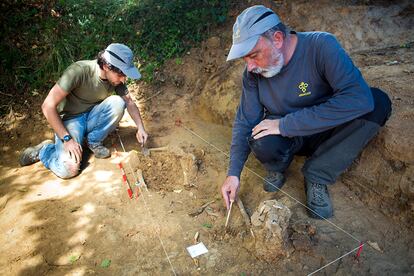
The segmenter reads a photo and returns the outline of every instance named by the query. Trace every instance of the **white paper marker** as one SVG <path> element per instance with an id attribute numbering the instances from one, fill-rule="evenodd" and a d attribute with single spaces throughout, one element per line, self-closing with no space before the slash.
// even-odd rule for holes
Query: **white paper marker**
<path id="1" fill-rule="evenodd" d="M 198 244 L 187 247 L 187 250 L 192 258 L 194 258 L 200 255 L 207 253 L 208 251 L 203 242 L 198 243 Z"/>

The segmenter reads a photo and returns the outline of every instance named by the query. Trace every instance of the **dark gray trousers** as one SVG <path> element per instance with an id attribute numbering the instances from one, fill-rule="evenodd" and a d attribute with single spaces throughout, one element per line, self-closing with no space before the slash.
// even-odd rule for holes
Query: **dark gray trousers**
<path id="1" fill-rule="evenodd" d="M 391 102 L 387 94 L 376 88 L 371 88 L 375 104 L 374 110 L 356 119 L 329 130 L 309 136 L 285 137 L 278 135 L 271 135 L 258 139 L 249 138 L 249 145 L 253 153 L 256 157 L 265 167 L 269 171 L 284 172 L 288 167 L 293 159 L 294 155 L 300 155 L 308 157 L 302 169 L 302 173 L 306 179 L 312 182 L 328 185 L 333 184 L 341 173 L 345 171 L 358 156 L 369 141 L 375 136 L 391 115 Z"/>

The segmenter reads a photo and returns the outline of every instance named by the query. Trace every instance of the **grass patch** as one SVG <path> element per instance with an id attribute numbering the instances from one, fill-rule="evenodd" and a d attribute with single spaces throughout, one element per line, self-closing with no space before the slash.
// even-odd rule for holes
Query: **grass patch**
<path id="1" fill-rule="evenodd" d="M 135 0 L 110 0 L 91 1 L 59 0 L 51 1 L 43 0 L 21 1 L 6 0 L 0 4 L 0 17 L 3 40 L 0 46 L 0 92 L 16 94 L 24 97 L 44 96 L 69 64 L 77 60 L 95 58 L 98 52 L 113 42 L 126 43 L 140 60 L 136 60 L 145 81 L 151 81 L 153 74 L 167 59 L 175 58 L 179 61 L 182 54 L 205 38 L 211 28 L 225 21 L 228 9 L 228 1 L 218 0 Z"/>

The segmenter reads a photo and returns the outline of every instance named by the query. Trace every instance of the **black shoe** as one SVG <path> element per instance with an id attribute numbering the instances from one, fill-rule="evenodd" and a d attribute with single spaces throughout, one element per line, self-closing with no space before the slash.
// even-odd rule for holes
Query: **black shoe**
<path id="1" fill-rule="evenodd" d="M 330 199 L 328 190 L 326 185 L 311 182 L 306 180 L 306 189 L 305 189 L 307 197 L 307 207 L 313 211 L 307 210 L 308 214 L 313 218 L 320 219 L 326 218 L 325 219 L 329 218 L 333 216 L 333 208 L 332 203 Z"/>
<path id="2" fill-rule="evenodd" d="M 100 145 L 93 146 L 89 145 L 89 149 L 93 152 L 96 158 L 103 159 L 107 158 L 111 156 L 110 150 L 102 145 L 103 144 L 98 144 Z"/>
<path id="3" fill-rule="evenodd" d="M 39 157 L 39 153 L 43 146 L 47 145 L 48 144 L 53 144 L 53 141 L 51 140 L 46 140 L 41 143 L 35 146 L 27 148 L 22 152 L 19 158 L 19 162 L 21 166 L 25 166 L 30 165 L 39 161 L 40 161 Z"/>
<path id="4" fill-rule="evenodd" d="M 267 176 L 264 178 L 263 189 L 267 192 L 275 192 L 281 189 L 284 184 L 285 180 L 283 173 L 277 172 L 268 172 Z"/>

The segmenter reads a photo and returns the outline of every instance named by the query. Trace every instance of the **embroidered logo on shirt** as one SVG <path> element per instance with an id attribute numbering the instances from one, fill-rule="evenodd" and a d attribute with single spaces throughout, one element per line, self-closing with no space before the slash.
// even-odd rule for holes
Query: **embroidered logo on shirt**
<path id="1" fill-rule="evenodd" d="M 307 91 L 308 85 L 308 83 L 302 82 L 301 82 L 298 87 L 301 91 L 302 93 L 299 94 L 299 97 L 307 96 L 311 94 L 311 91 Z"/>

